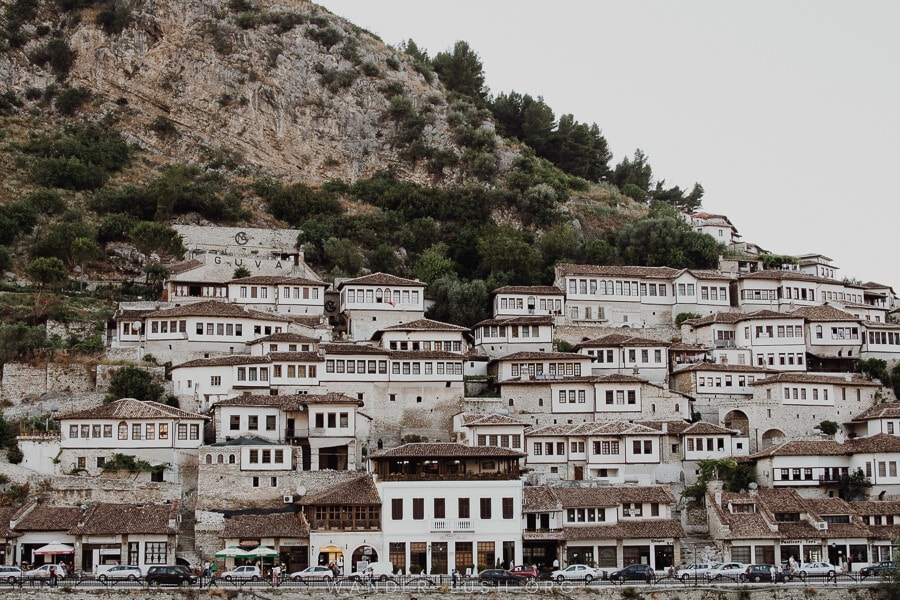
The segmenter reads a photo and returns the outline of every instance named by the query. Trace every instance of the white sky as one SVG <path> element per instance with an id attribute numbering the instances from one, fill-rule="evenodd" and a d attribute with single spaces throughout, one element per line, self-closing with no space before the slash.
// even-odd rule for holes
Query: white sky
<path id="1" fill-rule="evenodd" d="M 514 91 L 543 97 L 557 116 L 571 112 L 578 121 L 599 124 L 614 154 L 611 167 L 639 147 L 648 155 L 656 178 L 689 189 L 698 180 L 705 187 L 704 210 L 728 215 L 745 239 L 779 254 L 821 253 L 833 259 L 839 275 L 890 284 L 900 292 L 900 279 L 894 260 L 896 222 L 900 209 L 890 200 L 894 168 L 900 163 L 900 33 L 900 2 L 889 0 L 853 2 L 826 0 L 730 2 L 719 0 L 557 0 L 549 3 L 532 0 L 318 0 L 323 7 L 376 34 L 391 46 L 411 37 L 432 56 L 463 39 L 480 55 L 491 94 Z"/>

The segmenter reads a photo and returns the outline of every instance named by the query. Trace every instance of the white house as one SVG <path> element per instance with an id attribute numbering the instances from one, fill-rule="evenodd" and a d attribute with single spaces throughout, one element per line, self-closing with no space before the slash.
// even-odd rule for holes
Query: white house
<path id="1" fill-rule="evenodd" d="M 692 410 L 700 413 L 702 421 L 718 422 L 719 415 L 718 408 L 721 401 L 747 401 L 753 397 L 753 383 L 777 373 L 778 372 L 764 367 L 748 365 L 702 362 L 688 365 L 673 372 L 670 378 L 671 388 L 693 398 Z"/>
<path id="2" fill-rule="evenodd" d="M 384 506 L 382 520 L 383 540 L 380 555 L 387 558 L 403 572 L 411 572 L 414 564 L 428 574 L 448 574 L 455 568 L 461 573 L 472 572 L 498 564 L 522 564 L 522 523 L 523 487 L 519 471 L 520 451 L 504 448 L 444 443 L 421 443 L 404 445 L 370 455 L 370 464 Z"/>
<path id="3" fill-rule="evenodd" d="M 592 372 L 595 375 L 621 374 L 632 375 L 658 385 L 667 384 L 669 370 L 668 359 L 668 349 L 670 343 L 662 341 L 623 334 L 610 334 L 602 337 L 582 342 L 574 347 L 573 351 L 593 357 Z"/>
<path id="4" fill-rule="evenodd" d="M 802 308 L 789 313 L 804 318 L 806 322 L 806 338 L 810 370 L 848 372 L 854 371 L 855 362 L 859 359 L 863 342 L 863 328 L 857 317 L 826 304 L 821 306 Z"/>
<path id="5" fill-rule="evenodd" d="M 353 340 L 369 340 L 375 332 L 390 326 L 415 321 L 424 317 L 425 305 L 424 293 L 425 283 L 415 280 L 411 280 L 384 273 L 376 273 L 352 279 L 346 279 L 337 284 L 337 290 L 340 295 L 340 311 L 347 320 L 347 335 Z"/>
<path id="6" fill-rule="evenodd" d="M 477 414 L 461 413 L 454 416 L 454 431 L 457 442 L 472 446 L 490 446 L 522 450 L 524 446 L 525 430 L 528 425 L 525 421 L 504 415 L 496 414 Z"/>
<path id="7" fill-rule="evenodd" d="M 883 402 L 873 406 L 856 415 L 844 423 L 845 430 L 852 437 L 868 437 L 883 433 L 891 435 L 900 435 L 900 404 L 893 402 Z"/>
<path id="8" fill-rule="evenodd" d="M 741 237 L 736 228 L 727 216 L 703 212 L 698 212 L 687 215 L 683 215 L 694 231 L 709 235 L 715 239 L 717 243 L 729 246 L 740 241 Z"/>
<path id="9" fill-rule="evenodd" d="M 465 334 L 470 330 L 464 327 L 423 318 L 411 322 L 392 325 L 375 332 L 372 338 L 374 342 L 379 342 L 383 349 L 398 351 L 440 351 L 465 355 L 469 349 Z"/>
<path id="10" fill-rule="evenodd" d="M 491 358 L 497 358 L 510 354 L 521 352 L 553 352 L 554 328 L 553 318 L 542 316 L 511 316 L 509 317 L 497 317 L 480 322 L 474 326 L 474 344 L 477 351 Z"/>
<path id="11" fill-rule="evenodd" d="M 538 316 L 557 317 L 564 315 L 565 305 L 565 293 L 560 288 L 553 286 L 504 286 L 493 291 L 493 314 L 495 318 L 505 317 Z"/>
<path id="12" fill-rule="evenodd" d="M 228 284 L 228 297 L 231 302 L 250 309 L 280 313 L 322 317 L 324 313 L 325 294 L 328 284 L 321 281 L 299 277 L 257 275 L 232 280 Z"/>

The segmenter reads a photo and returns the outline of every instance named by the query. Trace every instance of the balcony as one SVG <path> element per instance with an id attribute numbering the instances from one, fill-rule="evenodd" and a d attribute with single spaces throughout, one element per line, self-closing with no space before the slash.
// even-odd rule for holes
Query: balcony
<path id="1" fill-rule="evenodd" d="M 431 522 L 431 532 L 447 532 L 462 531 L 469 532 L 474 531 L 474 526 L 471 520 L 467 519 L 453 520 L 440 519 Z"/>
<path id="2" fill-rule="evenodd" d="M 715 339 L 714 342 L 714 348 L 735 348 L 736 346 L 734 339 Z"/>

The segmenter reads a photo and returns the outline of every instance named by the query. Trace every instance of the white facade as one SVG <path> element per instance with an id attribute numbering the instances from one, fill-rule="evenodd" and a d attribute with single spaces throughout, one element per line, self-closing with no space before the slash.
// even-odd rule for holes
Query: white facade
<path id="1" fill-rule="evenodd" d="M 565 293 L 559 288 L 552 286 L 504 286 L 493 291 L 493 314 L 494 318 L 525 316 L 541 316 L 558 317 L 563 315 L 565 310 Z"/>
<path id="2" fill-rule="evenodd" d="M 297 277 L 261 276 L 251 276 L 233 280 L 228 283 L 228 297 L 230 302 L 252 309 L 287 314 L 319 316 L 324 315 L 325 291 L 328 285 L 320 281 Z"/>
<path id="3" fill-rule="evenodd" d="M 553 352 L 554 328 L 553 320 L 549 317 L 525 317 L 505 317 L 489 319 L 478 323 L 474 328 L 475 348 L 482 354 L 492 358 L 497 358 L 510 354 L 521 352 Z"/>
<path id="4" fill-rule="evenodd" d="M 353 279 L 343 280 L 337 286 L 340 296 L 340 312 L 344 314 L 347 320 L 347 333 L 350 338 L 356 340 L 369 340 L 376 331 L 395 325 L 411 322 L 424 317 L 425 307 L 424 291 L 425 284 L 418 281 L 406 279 L 383 273 L 376 273 Z"/>

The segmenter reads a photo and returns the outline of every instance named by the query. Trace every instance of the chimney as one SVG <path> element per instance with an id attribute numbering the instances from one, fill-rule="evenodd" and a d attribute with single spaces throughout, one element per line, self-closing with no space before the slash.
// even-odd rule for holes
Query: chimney
<path id="1" fill-rule="evenodd" d="M 722 504 L 723 482 L 720 480 L 712 480 L 707 483 L 707 490 L 713 494 L 715 501 L 716 505 L 721 506 Z"/>

